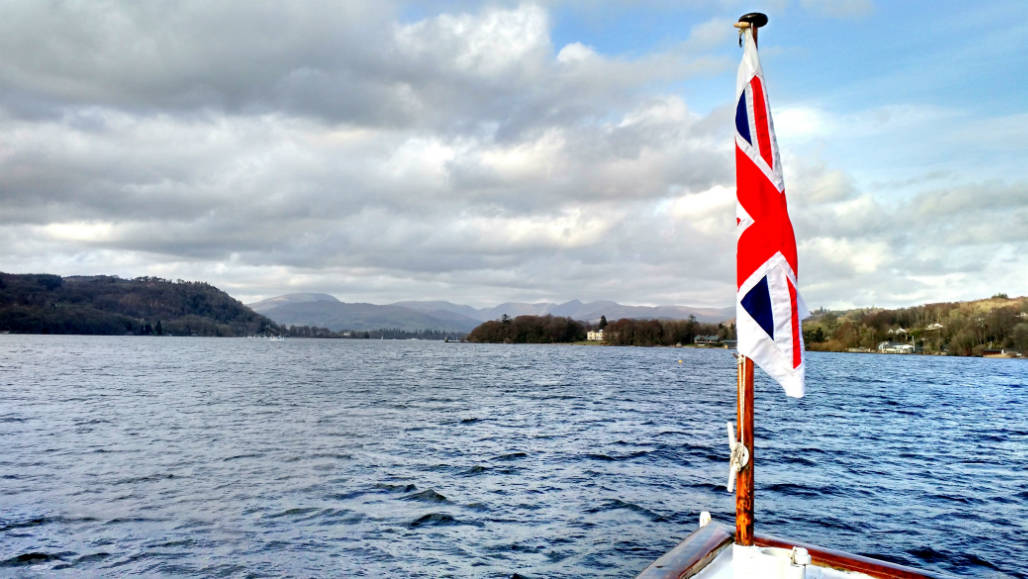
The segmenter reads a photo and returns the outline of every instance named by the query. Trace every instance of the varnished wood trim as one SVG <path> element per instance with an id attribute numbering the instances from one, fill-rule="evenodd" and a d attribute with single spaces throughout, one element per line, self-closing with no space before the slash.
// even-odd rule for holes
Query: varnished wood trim
<path id="1" fill-rule="evenodd" d="M 772 536 L 762 535 L 756 535 L 755 540 L 756 546 L 789 549 L 800 547 L 807 549 L 815 565 L 865 573 L 873 577 L 888 579 L 917 579 L 938 577 L 917 569 L 885 561 L 810 545 Z"/>
<path id="2" fill-rule="evenodd" d="M 733 541 L 733 530 L 719 523 L 712 522 L 688 535 L 681 543 L 652 563 L 639 575 L 637 579 L 687 579 L 700 571 Z M 939 579 L 943 576 L 928 573 L 917 569 L 885 561 L 829 549 L 767 535 L 756 535 L 753 542 L 757 546 L 790 550 L 794 547 L 806 548 L 814 565 L 858 572 L 881 579 Z"/>
<path id="3" fill-rule="evenodd" d="M 689 535 L 675 547 L 648 566 L 637 578 L 642 579 L 685 579 L 693 575 L 703 568 L 724 548 L 732 544 L 733 534 L 730 529 L 720 524 L 712 522 L 698 529 Z"/>

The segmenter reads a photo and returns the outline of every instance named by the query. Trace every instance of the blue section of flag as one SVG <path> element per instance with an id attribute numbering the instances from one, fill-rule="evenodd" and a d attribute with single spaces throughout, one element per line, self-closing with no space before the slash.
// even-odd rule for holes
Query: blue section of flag
<path id="1" fill-rule="evenodd" d="M 739 301 L 745 310 L 772 339 L 774 339 L 774 322 L 768 283 L 766 275 Z"/>
<path id="2" fill-rule="evenodd" d="M 735 122 L 738 133 L 748 142 L 752 145 L 752 140 L 750 136 L 750 132 L 747 111 L 746 92 L 744 91 L 740 97 L 737 106 Z"/>

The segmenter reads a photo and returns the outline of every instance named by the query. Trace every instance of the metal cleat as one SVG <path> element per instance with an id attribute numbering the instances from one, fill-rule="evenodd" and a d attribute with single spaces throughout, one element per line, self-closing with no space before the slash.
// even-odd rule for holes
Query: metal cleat
<path id="1" fill-rule="evenodd" d="M 730 465 L 727 486 L 728 493 L 734 492 L 737 474 L 749 463 L 749 452 L 745 445 L 739 443 L 736 434 L 734 424 L 729 421 L 726 425 L 730 450 Z"/>

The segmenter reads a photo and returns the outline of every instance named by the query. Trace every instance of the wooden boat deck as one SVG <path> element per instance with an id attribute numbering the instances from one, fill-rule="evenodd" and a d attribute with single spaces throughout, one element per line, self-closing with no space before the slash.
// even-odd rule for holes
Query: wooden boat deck
<path id="1" fill-rule="evenodd" d="M 739 577 L 792 579 L 802 577 L 809 579 L 825 579 L 842 578 L 921 579 L 933 576 L 912 568 L 892 563 L 770 536 L 755 535 L 754 547 L 740 547 L 733 544 L 734 535 L 731 529 L 718 523 L 709 523 L 689 535 L 677 546 L 655 561 L 639 575 L 639 579 L 715 579 Z M 790 554 L 794 547 L 805 548 L 812 560 L 804 569 L 790 564 Z M 743 564 L 748 571 L 743 574 L 737 573 Z"/>

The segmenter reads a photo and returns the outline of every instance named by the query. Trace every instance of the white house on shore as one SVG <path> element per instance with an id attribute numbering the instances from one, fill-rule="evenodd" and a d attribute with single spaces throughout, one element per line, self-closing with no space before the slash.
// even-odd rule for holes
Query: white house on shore
<path id="1" fill-rule="evenodd" d="M 879 353 L 904 354 L 913 354 L 915 351 L 915 346 L 912 344 L 902 344 L 884 341 L 879 343 L 877 349 Z"/>
<path id="2" fill-rule="evenodd" d="M 592 330 L 587 332 L 587 341 L 596 342 L 603 342 L 604 338 L 604 332 L 603 328 L 598 330 L 592 331 Z"/>

